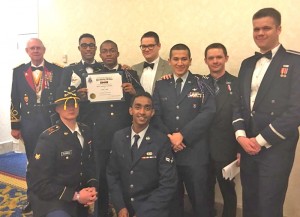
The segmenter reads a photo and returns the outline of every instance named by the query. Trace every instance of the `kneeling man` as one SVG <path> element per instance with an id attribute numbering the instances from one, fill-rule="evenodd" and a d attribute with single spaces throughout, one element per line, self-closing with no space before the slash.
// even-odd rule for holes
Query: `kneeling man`
<path id="1" fill-rule="evenodd" d="M 149 125 L 151 118 L 154 114 L 152 99 L 150 94 L 146 92 L 140 93 L 132 97 L 132 99 L 129 111 L 133 118 L 133 123 L 131 127 L 128 127 L 115 133 L 112 144 L 112 150 L 107 170 L 107 175 L 109 190 L 111 196 L 111 200 L 118 214 L 118 217 L 126 217 L 130 216 L 143 217 L 167 217 L 169 214 L 170 202 L 175 195 L 177 184 L 177 176 L 176 169 L 172 154 L 170 141 L 167 136 L 156 130 Z"/>

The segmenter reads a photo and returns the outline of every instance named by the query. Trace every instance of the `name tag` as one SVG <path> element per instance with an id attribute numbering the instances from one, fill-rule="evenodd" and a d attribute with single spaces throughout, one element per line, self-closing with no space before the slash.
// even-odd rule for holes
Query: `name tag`
<path id="1" fill-rule="evenodd" d="M 61 152 L 61 157 L 68 156 L 72 155 L 72 150 L 68 150 L 68 151 Z"/>

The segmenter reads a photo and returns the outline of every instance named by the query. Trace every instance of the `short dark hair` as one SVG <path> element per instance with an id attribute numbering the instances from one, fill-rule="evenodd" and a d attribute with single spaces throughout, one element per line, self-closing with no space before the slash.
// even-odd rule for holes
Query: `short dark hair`
<path id="1" fill-rule="evenodd" d="M 82 38 L 91 38 L 95 41 L 96 41 L 94 36 L 93 35 L 88 33 L 86 33 L 82 34 L 79 38 L 79 45 Z"/>
<path id="2" fill-rule="evenodd" d="M 223 44 L 219 43 L 213 43 L 211 44 L 206 47 L 204 55 L 205 55 L 205 57 L 206 59 L 207 55 L 208 50 L 216 48 L 221 49 L 222 49 L 225 56 L 227 56 L 227 50 L 225 46 Z"/>
<path id="3" fill-rule="evenodd" d="M 274 20 L 277 26 L 280 26 L 281 24 L 281 16 L 280 12 L 273 8 L 265 8 L 261 9 L 254 14 L 252 20 L 253 20 L 265 17 L 272 17 Z"/>
<path id="4" fill-rule="evenodd" d="M 150 38 L 150 37 L 155 39 L 156 44 L 160 44 L 160 42 L 158 34 L 152 31 L 148 31 L 150 32 L 147 32 L 144 34 L 143 35 L 141 38 L 141 42 L 143 38 Z"/>
<path id="5" fill-rule="evenodd" d="M 118 52 L 118 46 L 114 41 L 110 40 L 106 40 L 102 42 L 100 46 L 100 51 L 101 49 L 101 47 L 105 44 L 107 43 L 112 44 L 116 47 L 116 48 Z"/>
<path id="6" fill-rule="evenodd" d="M 145 97 L 150 99 L 151 101 L 152 106 L 153 104 L 153 100 L 151 94 L 147 92 L 141 91 L 139 92 L 138 92 L 134 95 L 132 97 L 130 103 L 130 107 L 132 107 L 134 102 L 136 98 L 141 97 Z"/>
<path id="7" fill-rule="evenodd" d="M 190 50 L 188 46 L 184 44 L 178 44 L 174 45 L 170 50 L 169 56 L 170 60 L 172 56 L 172 51 L 175 50 L 186 50 L 188 51 L 188 55 L 190 59 L 191 58 L 191 54 Z"/>

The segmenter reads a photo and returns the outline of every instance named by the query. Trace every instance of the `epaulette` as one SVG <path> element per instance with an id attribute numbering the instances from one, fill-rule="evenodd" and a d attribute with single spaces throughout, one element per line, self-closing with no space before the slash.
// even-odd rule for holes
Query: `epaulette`
<path id="1" fill-rule="evenodd" d="M 82 126 L 87 127 L 87 125 L 83 123 L 79 122 L 77 122 L 79 126 Z"/>
<path id="2" fill-rule="evenodd" d="M 207 80 L 211 78 L 210 77 L 206 75 L 202 75 L 202 78 Z"/>
<path id="3" fill-rule="evenodd" d="M 25 63 L 23 63 L 14 68 L 15 69 L 16 69 L 25 65 Z"/>
<path id="4" fill-rule="evenodd" d="M 68 65 L 70 66 L 74 66 L 78 64 L 76 61 L 75 63 L 72 63 Z"/>
<path id="5" fill-rule="evenodd" d="M 59 130 L 61 128 L 57 125 L 55 125 L 51 127 L 46 130 L 48 134 L 49 135 L 50 135 L 55 132 Z"/>
<path id="6" fill-rule="evenodd" d="M 291 50 L 286 50 L 286 52 L 298 55 L 300 55 L 300 52 Z"/>
<path id="7" fill-rule="evenodd" d="M 64 65 L 63 65 L 55 62 L 51 63 L 62 68 L 64 68 Z"/>

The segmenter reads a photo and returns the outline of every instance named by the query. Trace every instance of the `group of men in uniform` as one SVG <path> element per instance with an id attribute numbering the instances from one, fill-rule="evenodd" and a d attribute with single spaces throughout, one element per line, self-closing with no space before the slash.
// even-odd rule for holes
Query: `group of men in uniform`
<path id="1" fill-rule="evenodd" d="M 23 139 L 29 164 L 27 178 L 29 188 L 28 198 L 33 204 L 34 216 L 82 216 L 87 215 L 86 207 L 98 201 L 95 207 L 95 216 L 108 217 L 109 201 L 113 205 L 119 217 L 184 216 L 183 194 L 185 188 L 192 206 L 194 215 L 198 217 L 214 217 L 214 186 L 217 178 L 224 201 L 222 217 L 232 217 L 236 215 L 236 196 L 234 180 L 225 180 L 221 175 L 222 168 L 237 158 L 237 152 L 241 153 L 241 173 L 243 192 L 243 216 L 260 217 L 282 217 L 284 199 L 298 139 L 299 113 L 299 77 L 300 62 L 299 55 L 286 51 L 279 42 L 279 35 L 281 31 L 281 14 L 273 8 L 265 8 L 258 11 L 253 17 L 253 37 L 261 53 L 247 59 L 242 64 L 238 79 L 227 72 L 224 67 L 228 59 L 226 47 L 219 43 L 213 43 L 206 48 L 204 61 L 209 66 L 210 76 L 201 76 L 188 71 L 192 61 L 190 48 L 184 44 L 176 44 L 170 50 L 168 62 L 159 57 L 160 43 L 158 35 L 154 32 L 147 32 L 142 36 L 140 48 L 146 61 L 130 67 L 118 64 L 119 53 L 117 44 L 109 39 L 100 44 L 101 64 L 95 60 L 96 44 L 94 36 L 90 34 L 80 35 L 78 49 L 83 60 L 64 68 L 48 63 L 43 57 L 46 49 L 40 39 L 29 39 L 26 50 L 32 61 L 15 68 L 13 74 L 11 114 L 12 134 L 14 138 Z M 121 73 L 124 100 L 92 103 L 88 100 L 86 79 L 90 73 Z M 42 206 L 48 207 L 47 212 L 40 212 Z M 47 206 L 48 201 L 52 201 L 51 206 Z M 56 147 L 61 141 L 62 147 Z M 60 115 L 55 119 L 55 112 Z"/>

